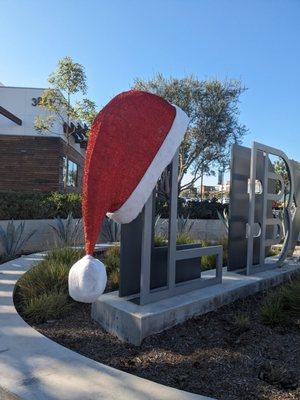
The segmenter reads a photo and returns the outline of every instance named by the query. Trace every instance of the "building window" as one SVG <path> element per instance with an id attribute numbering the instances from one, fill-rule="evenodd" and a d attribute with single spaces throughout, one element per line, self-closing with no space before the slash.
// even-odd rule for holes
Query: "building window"
<path id="1" fill-rule="evenodd" d="M 65 187 L 76 187 L 77 185 L 78 169 L 78 165 L 67 157 L 63 157 L 63 182 Z"/>

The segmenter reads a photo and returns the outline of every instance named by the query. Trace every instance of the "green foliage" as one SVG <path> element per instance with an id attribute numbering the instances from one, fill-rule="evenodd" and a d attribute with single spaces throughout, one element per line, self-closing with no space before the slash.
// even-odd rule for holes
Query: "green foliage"
<path id="1" fill-rule="evenodd" d="M 114 290 L 118 288 L 119 284 L 120 259 L 120 247 L 118 246 L 114 246 L 107 249 L 104 254 L 104 259 L 103 261 L 105 265 L 107 270 L 108 280 L 108 285 L 110 289 Z"/>
<path id="2" fill-rule="evenodd" d="M 104 264 L 106 265 L 108 273 L 109 273 L 112 271 L 119 270 L 120 266 L 120 247 L 118 246 L 111 246 L 113 247 L 109 247 L 104 253 Z"/>
<path id="3" fill-rule="evenodd" d="M 108 243 L 119 242 L 120 240 L 121 232 L 121 228 L 120 224 L 111 219 L 106 217 L 103 223 L 101 235 L 104 242 L 110 242 Z"/>
<path id="4" fill-rule="evenodd" d="M 189 233 L 185 232 L 178 232 L 177 235 L 176 240 L 176 244 L 178 245 L 191 244 L 195 243 L 195 241 L 191 236 Z"/>
<path id="5" fill-rule="evenodd" d="M 300 319 L 300 275 L 298 275 L 298 277 L 294 279 L 291 283 L 286 286 L 282 287 L 281 295 L 283 299 L 284 308 L 285 310 L 291 318 Z"/>
<path id="6" fill-rule="evenodd" d="M 77 101 L 74 107 L 74 111 L 77 118 L 82 121 L 86 123 L 89 126 L 91 126 L 96 116 L 97 112 L 97 108 L 96 103 L 88 99 L 85 98 L 81 101 Z"/>
<path id="7" fill-rule="evenodd" d="M 36 229 L 24 235 L 25 225 L 25 221 L 21 221 L 16 228 L 13 219 L 7 224 L 6 231 L 0 225 L 0 250 L 1 260 L 7 260 L 11 259 L 20 254 L 24 246 L 36 232 Z"/>
<path id="8" fill-rule="evenodd" d="M 196 187 L 192 186 L 188 188 L 181 191 L 180 196 L 187 199 L 196 199 L 198 196 L 198 192 Z"/>
<path id="9" fill-rule="evenodd" d="M 181 234 L 182 233 L 189 233 L 191 230 L 194 224 L 194 221 L 190 222 L 189 220 L 189 216 L 185 217 L 182 215 L 180 215 L 177 220 L 177 232 Z"/>
<path id="10" fill-rule="evenodd" d="M 279 293 L 276 293 L 271 296 L 268 296 L 264 304 L 261 309 L 261 314 L 262 320 L 265 325 L 274 326 L 284 324 L 287 322 L 287 316 L 284 311 L 283 300 Z"/>
<path id="11" fill-rule="evenodd" d="M 73 61 L 71 57 L 64 57 L 58 61 L 57 69 L 49 76 L 48 81 L 52 87 L 43 92 L 39 106 L 44 108 L 52 114 L 46 117 L 42 116 L 37 116 L 35 120 L 35 128 L 40 133 L 52 131 L 55 119 L 59 119 L 62 124 L 67 123 L 67 129 L 64 133 L 68 139 L 72 133 L 68 131 L 69 122 L 72 120 L 79 120 L 85 123 L 90 127 L 96 115 L 96 106 L 94 102 L 85 98 L 75 103 L 75 106 L 72 105 L 71 97 L 76 94 L 81 93 L 85 94 L 87 89 L 86 78 L 84 67 L 80 64 Z M 63 133 L 62 126 L 61 128 L 57 134 Z"/>
<path id="12" fill-rule="evenodd" d="M 155 235 L 154 236 L 154 246 L 157 247 L 162 247 L 167 246 L 168 241 L 166 236 L 162 234 L 157 234 Z"/>
<path id="13" fill-rule="evenodd" d="M 269 384 L 278 387 L 280 387 L 285 390 L 293 390 L 298 387 L 298 383 L 297 374 L 292 369 L 288 369 L 286 365 L 282 364 L 278 364 L 271 361 L 268 361 L 260 366 L 259 378 L 263 380 Z"/>
<path id="14" fill-rule="evenodd" d="M 113 270 L 115 271 L 111 271 L 108 276 L 108 286 L 110 290 L 117 290 L 119 287 L 119 270 Z"/>
<path id="15" fill-rule="evenodd" d="M 79 92 L 85 93 L 87 89 L 86 80 L 86 76 L 84 71 L 84 67 L 80 64 L 73 61 L 72 58 L 67 56 L 59 60 L 57 68 L 48 78 L 49 83 L 58 89 L 71 94 Z"/>
<path id="16" fill-rule="evenodd" d="M 62 248 L 55 248 L 48 252 L 46 255 L 44 260 L 46 261 L 60 263 L 64 264 L 71 267 L 75 262 L 82 258 L 85 254 L 84 250 L 82 249 L 75 248 L 69 247 L 66 247 Z"/>
<path id="17" fill-rule="evenodd" d="M 206 240 L 202 240 L 201 243 L 203 247 L 217 245 L 222 245 L 223 247 L 223 266 L 226 266 L 228 263 L 228 239 L 227 237 L 223 237 L 222 239 L 216 242 Z M 210 255 L 208 256 L 202 256 L 201 259 L 201 268 L 203 271 L 212 269 L 216 267 L 216 256 L 214 255 Z"/>
<path id="18" fill-rule="evenodd" d="M 72 265 L 84 255 L 84 251 L 72 248 L 57 248 L 47 254 L 44 260 L 40 262 L 23 275 L 18 281 L 16 287 L 16 297 L 15 295 L 16 304 L 22 315 L 34 322 L 42 322 L 48 319 L 55 319 L 60 317 L 71 308 L 71 300 L 68 296 L 68 277 L 69 271 Z"/>
<path id="19" fill-rule="evenodd" d="M 67 285 L 69 269 L 69 266 L 63 263 L 58 263 L 56 262 L 43 260 L 37 265 L 32 268 L 26 273 L 20 279 L 17 284 L 18 294 L 22 302 L 26 302 L 33 298 L 38 297 L 45 293 L 50 293 L 53 291 L 62 291 L 67 292 Z"/>
<path id="20" fill-rule="evenodd" d="M 261 309 L 261 315 L 263 322 L 267 325 L 273 326 L 291 323 L 296 320 L 300 318 L 300 274 L 293 278 L 291 282 L 278 290 L 274 293 L 269 295 L 266 299 Z"/>
<path id="21" fill-rule="evenodd" d="M 234 330 L 236 333 L 240 334 L 250 329 L 250 321 L 248 316 L 240 314 L 234 316 L 232 323 Z"/>
<path id="22" fill-rule="evenodd" d="M 176 243 L 178 245 L 191 244 L 195 243 L 195 240 L 189 234 L 185 232 L 182 232 L 177 234 Z M 162 247 L 167 246 L 168 242 L 168 240 L 166 236 L 162 234 L 158 234 L 154 235 L 154 246 L 157 247 Z"/>
<path id="23" fill-rule="evenodd" d="M 29 193 L 8 191 L 10 192 L 0 192 L 0 219 L 2 220 L 15 219 L 13 220 L 22 219 L 51 219 L 57 217 L 66 218 L 71 212 L 74 218 L 81 218 L 81 195 L 74 193 L 64 194 L 56 192 L 48 193 Z"/>
<path id="24" fill-rule="evenodd" d="M 68 313 L 72 307 L 72 303 L 70 302 L 66 293 L 62 292 L 56 292 L 54 291 L 50 293 L 44 293 L 37 297 L 31 298 L 24 306 L 22 312 L 25 318 L 32 323 L 42 323 L 48 320 L 58 319 Z"/>
<path id="25" fill-rule="evenodd" d="M 216 256 L 214 255 L 206 255 L 201 257 L 201 270 L 203 271 L 212 269 L 216 268 Z"/>
<path id="26" fill-rule="evenodd" d="M 280 253 L 281 249 L 277 247 L 276 247 L 272 246 L 274 247 L 269 247 L 267 253 L 267 257 L 271 257 L 276 256 Z"/>
<path id="27" fill-rule="evenodd" d="M 151 80 L 136 79 L 132 87 L 159 95 L 171 103 L 177 105 L 187 113 L 190 119 L 190 123 L 181 146 L 180 151 L 179 185 L 180 191 L 192 187 L 204 173 L 209 173 L 212 167 L 218 165 L 224 166 L 228 165 L 231 144 L 240 142 L 247 130 L 238 120 L 239 111 L 238 106 L 240 96 L 245 90 L 240 81 L 234 80 L 220 81 L 215 79 L 199 81 L 195 76 L 187 76 L 181 79 L 171 77 L 166 79 L 162 74 L 157 74 Z M 192 179 L 183 185 L 183 177 L 189 171 Z"/>
<path id="28" fill-rule="evenodd" d="M 53 225 L 49 224 L 49 225 L 53 230 L 54 231 L 56 236 L 59 241 L 59 244 L 63 246 L 63 247 L 75 245 L 79 235 L 79 229 L 81 225 L 81 220 L 79 220 L 75 221 L 72 216 L 72 213 L 69 213 L 65 222 L 60 217 L 56 217 L 54 221 L 55 225 Z"/>
<path id="29" fill-rule="evenodd" d="M 46 255 L 45 259 L 32 268 L 21 277 L 17 283 L 17 285 L 19 296 L 23 301 L 29 300 L 30 298 L 37 297 L 44 293 L 50 293 L 53 291 L 58 291 L 68 293 L 68 274 L 72 265 L 84 255 L 84 251 L 68 247 L 66 248 L 57 248 L 53 250 Z"/>
<path id="30" fill-rule="evenodd" d="M 206 200 L 201 202 L 196 200 L 190 201 L 186 203 L 182 198 L 178 198 L 178 214 L 180 217 L 192 219 L 218 219 L 218 212 L 223 213 L 224 209 L 227 209 L 228 206 L 220 203 L 216 201 L 208 201 Z M 156 208 L 156 212 L 164 219 L 169 217 L 169 207 L 168 202 L 164 201 L 160 199 L 157 203 Z"/>
<path id="31" fill-rule="evenodd" d="M 51 132 L 51 129 L 54 123 L 54 116 L 52 115 L 50 115 L 45 117 L 37 116 L 35 117 L 34 124 L 36 130 L 41 134 L 47 132 L 45 131 Z M 47 101 L 44 97 L 43 101 L 44 103 Z M 44 95 L 45 97 L 47 96 L 45 95 Z"/>

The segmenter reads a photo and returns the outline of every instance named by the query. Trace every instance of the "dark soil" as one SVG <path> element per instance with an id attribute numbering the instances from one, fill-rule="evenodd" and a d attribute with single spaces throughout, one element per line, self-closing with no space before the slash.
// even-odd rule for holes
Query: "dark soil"
<path id="1" fill-rule="evenodd" d="M 90 318 L 90 305 L 76 304 L 72 313 L 63 319 L 34 326 L 38 331 L 55 341 L 79 353 L 95 360 L 119 369 L 162 384 L 191 392 L 226 400 L 291 400 L 300 399 L 300 324 L 287 327 L 270 328 L 262 324 L 259 310 L 265 294 L 260 294 L 241 300 L 200 317 L 191 319 L 183 324 L 146 339 L 140 347 L 125 344 L 106 332 Z M 249 316 L 250 326 L 240 326 L 234 323 L 235 317 L 239 315 Z"/>

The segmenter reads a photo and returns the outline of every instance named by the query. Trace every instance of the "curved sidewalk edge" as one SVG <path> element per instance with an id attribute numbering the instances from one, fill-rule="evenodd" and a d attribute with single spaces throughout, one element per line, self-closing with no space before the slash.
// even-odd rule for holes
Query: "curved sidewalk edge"
<path id="1" fill-rule="evenodd" d="M 37 253 L 8 262 L 0 265 L 0 399 L 49 400 L 136 400 L 209 400 L 210 398 L 178 390 L 149 381 L 107 366 L 85 357 L 62 346 L 45 337 L 28 325 L 18 314 L 13 304 L 13 292 L 16 281 L 32 266 L 43 258 L 43 253 Z"/>

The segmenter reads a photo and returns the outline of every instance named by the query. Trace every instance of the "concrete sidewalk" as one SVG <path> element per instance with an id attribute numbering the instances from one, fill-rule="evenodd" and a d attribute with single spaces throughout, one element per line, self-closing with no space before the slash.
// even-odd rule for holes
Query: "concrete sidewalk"
<path id="1" fill-rule="evenodd" d="M 80 355 L 56 343 L 45 337 L 28 325 L 17 313 L 13 303 L 13 292 L 16 281 L 35 263 L 43 258 L 43 254 L 35 254 L 11 261 L 0 265 L 0 399 L 11 400 L 17 399 L 32 400 L 101 400 L 105 399 L 114 400 L 206 400 L 210 398 L 185 392 L 161 385 L 112 368 Z"/>

